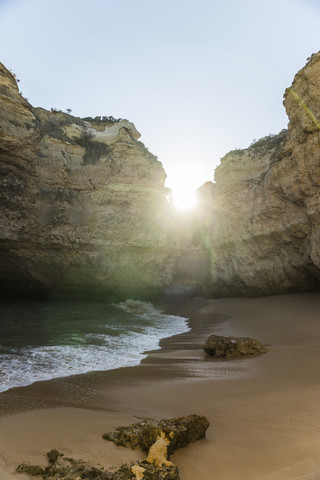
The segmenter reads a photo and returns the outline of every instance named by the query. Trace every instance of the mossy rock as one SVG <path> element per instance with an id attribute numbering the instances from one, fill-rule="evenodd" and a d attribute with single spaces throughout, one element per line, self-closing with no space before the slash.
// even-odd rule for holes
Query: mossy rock
<path id="1" fill-rule="evenodd" d="M 188 415 L 190 416 L 168 419 L 163 419 L 159 421 L 151 420 L 134 424 L 128 427 L 121 427 L 109 434 L 105 434 L 104 438 L 111 440 L 118 445 L 128 446 L 148 452 L 149 448 L 154 445 L 161 433 L 161 438 L 166 438 L 167 451 L 160 450 L 160 455 L 155 458 L 155 452 L 145 460 L 128 464 L 124 464 L 115 472 L 107 471 L 94 467 L 83 460 L 64 457 L 62 453 L 55 449 L 49 451 L 47 455 L 50 465 L 44 469 L 39 466 L 33 466 L 22 464 L 18 466 L 17 472 L 24 473 L 34 476 L 40 476 L 45 480 L 137 480 L 137 478 L 145 480 L 179 480 L 178 468 L 172 463 L 167 460 L 167 454 L 171 453 L 177 448 L 183 447 L 190 443 L 204 437 L 209 424 L 208 420 L 203 415 Z"/>
<path id="2" fill-rule="evenodd" d="M 178 448 L 184 447 L 190 443 L 205 437 L 205 433 L 210 424 L 204 415 L 188 415 L 190 416 L 167 419 L 163 419 L 159 421 L 155 420 L 150 420 L 133 424 L 127 427 L 119 427 L 113 432 L 104 434 L 102 438 L 112 441 L 117 445 L 129 447 L 136 449 L 140 448 L 143 452 L 148 452 L 149 448 L 154 444 L 158 436 L 163 432 L 170 441 L 168 448 L 168 455 Z"/>
<path id="3" fill-rule="evenodd" d="M 48 452 L 47 451 L 47 455 L 49 463 L 53 464 L 57 462 L 59 458 L 63 456 L 63 453 L 62 453 L 55 449 L 53 449 Z"/>
<path id="4" fill-rule="evenodd" d="M 113 474 L 112 480 L 135 480 L 137 479 L 136 475 L 132 469 L 136 466 L 140 467 L 144 470 L 142 480 L 180 480 L 178 469 L 175 465 L 169 466 L 164 465 L 160 466 L 156 466 L 145 461 L 140 461 L 140 462 L 122 465 L 118 471 Z"/>
<path id="5" fill-rule="evenodd" d="M 20 464 L 17 468 L 16 471 L 19 473 L 25 473 L 31 476 L 43 476 L 45 472 L 44 469 L 39 466 L 36 466 L 24 464 Z"/>
<path id="6" fill-rule="evenodd" d="M 174 465 L 155 465 L 146 461 L 142 461 L 128 464 L 123 464 L 116 472 L 108 472 L 94 467 L 81 460 L 71 459 L 64 459 L 70 464 L 67 465 L 63 462 L 58 461 L 44 469 L 38 466 L 33 466 L 22 464 L 17 468 L 17 473 L 25 473 L 32 476 L 40 476 L 45 480 L 77 480 L 81 479 L 86 480 L 136 480 L 137 477 L 134 471 L 137 467 L 143 471 L 143 480 L 179 480 L 179 475 L 178 468 Z"/>
<path id="7" fill-rule="evenodd" d="M 245 356 L 255 355 L 267 352 L 267 348 L 263 345 L 257 340 L 245 337 L 227 337 L 215 335 L 209 336 L 204 345 L 203 350 L 208 354 L 216 358 L 224 357 L 229 358 L 234 358 L 238 357 Z"/>

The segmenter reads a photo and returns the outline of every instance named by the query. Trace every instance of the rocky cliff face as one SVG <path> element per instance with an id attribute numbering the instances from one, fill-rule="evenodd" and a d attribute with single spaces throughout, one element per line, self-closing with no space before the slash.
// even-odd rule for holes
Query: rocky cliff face
<path id="1" fill-rule="evenodd" d="M 20 95 L 13 75 L 0 63 L 0 226 L 0 284 L 2 290 L 19 289 L 28 292 L 82 293 L 139 292 L 144 295 L 171 283 L 177 258 L 171 224 L 167 221 L 168 209 L 164 187 L 165 173 L 161 164 L 138 140 L 139 134 L 132 123 L 125 120 L 112 122 L 106 121 L 88 122 L 64 113 L 34 108 Z"/>
<path id="2" fill-rule="evenodd" d="M 320 273 L 320 117 L 320 53 L 313 55 L 305 67 L 297 74 L 291 87 L 286 90 L 284 103 L 289 119 L 288 131 L 283 131 L 279 135 L 266 137 L 251 145 L 248 149 L 232 151 L 223 158 L 215 173 L 215 184 L 207 186 L 205 203 L 208 209 L 208 195 L 211 207 L 210 222 L 207 228 L 212 247 L 210 292 L 216 295 L 253 295 L 283 293 L 289 291 L 301 291 L 319 287 Z"/>
<path id="3" fill-rule="evenodd" d="M 319 287 L 320 275 L 320 53 L 312 56 L 307 65 L 296 75 L 292 87 L 286 90 L 284 103 L 289 117 L 288 129 L 278 135 L 265 137 L 244 150 L 236 150 L 227 154 L 215 172 L 215 183 L 208 182 L 200 189 L 201 207 L 188 219 L 179 217 L 169 209 L 165 196 L 164 182 L 165 174 L 161 164 L 138 140 L 139 134 L 128 120 L 113 121 L 109 119 L 88 121 L 63 113 L 34 108 L 20 95 L 14 77 L 0 64 L 0 291 L 48 292 L 60 295 L 73 293 L 106 295 L 112 293 L 145 296 L 174 285 L 170 292 L 181 294 L 181 285 L 193 292 L 195 282 L 200 282 L 211 295 L 261 295 L 308 290 Z"/>

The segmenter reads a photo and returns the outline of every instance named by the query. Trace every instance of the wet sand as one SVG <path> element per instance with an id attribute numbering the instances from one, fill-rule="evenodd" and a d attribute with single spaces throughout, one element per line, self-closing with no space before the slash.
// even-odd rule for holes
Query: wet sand
<path id="1" fill-rule="evenodd" d="M 161 341 L 161 350 L 150 353 L 140 366 L 105 372 L 97 372 L 44 382 L 38 382 L 28 387 L 13 389 L 0 395 L 0 480 L 15 479 L 26 480 L 28 476 L 15 474 L 14 469 L 20 462 L 45 464 L 45 452 L 56 447 L 69 456 L 88 459 L 92 463 L 110 467 L 141 457 L 139 452 L 115 446 L 101 438 L 103 433 L 148 417 L 158 418 L 185 415 L 193 413 L 206 415 L 210 423 L 206 438 L 174 453 L 170 459 L 178 466 L 182 480 L 210 479 L 221 480 L 320 480 L 320 293 L 307 293 L 263 298 L 196 299 L 167 306 L 168 313 L 175 313 L 190 317 L 191 332 Z M 268 353 L 254 358 L 226 361 L 216 361 L 205 355 L 200 348 L 210 333 L 255 337 L 270 348 Z"/>

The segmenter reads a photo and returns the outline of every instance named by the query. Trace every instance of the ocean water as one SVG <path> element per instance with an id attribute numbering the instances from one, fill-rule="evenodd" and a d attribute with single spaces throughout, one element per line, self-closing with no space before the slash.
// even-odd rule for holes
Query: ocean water
<path id="1" fill-rule="evenodd" d="M 25 302 L 0 304 L 0 392 L 16 386 L 23 386 L 39 381 L 92 371 L 107 370 L 121 367 L 138 365 L 146 355 L 145 351 L 158 349 L 160 339 L 188 331 L 187 318 L 164 314 L 150 303 L 133 300 L 128 300 L 119 304 L 48 302 Z"/>

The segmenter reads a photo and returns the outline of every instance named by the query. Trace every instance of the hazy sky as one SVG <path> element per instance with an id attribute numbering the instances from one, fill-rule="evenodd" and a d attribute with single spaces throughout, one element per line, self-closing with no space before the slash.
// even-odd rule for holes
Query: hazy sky
<path id="1" fill-rule="evenodd" d="M 288 123 L 281 100 L 285 89 L 290 85 L 296 72 L 304 66 L 307 57 L 320 50 L 320 0 L 86 0 L 0 0 L 0 61 L 15 72 L 20 79 L 20 89 L 33 105 L 46 108 L 71 109 L 75 116 L 113 115 L 133 121 L 150 151 L 159 157 L 168 175 L 167 185 L 173 187 L 181 179 L 196 186 L 213 179 L 214 170 L 223 155 L 233 148 L 245 148 L 254 139 L 282 130 Z"/>

